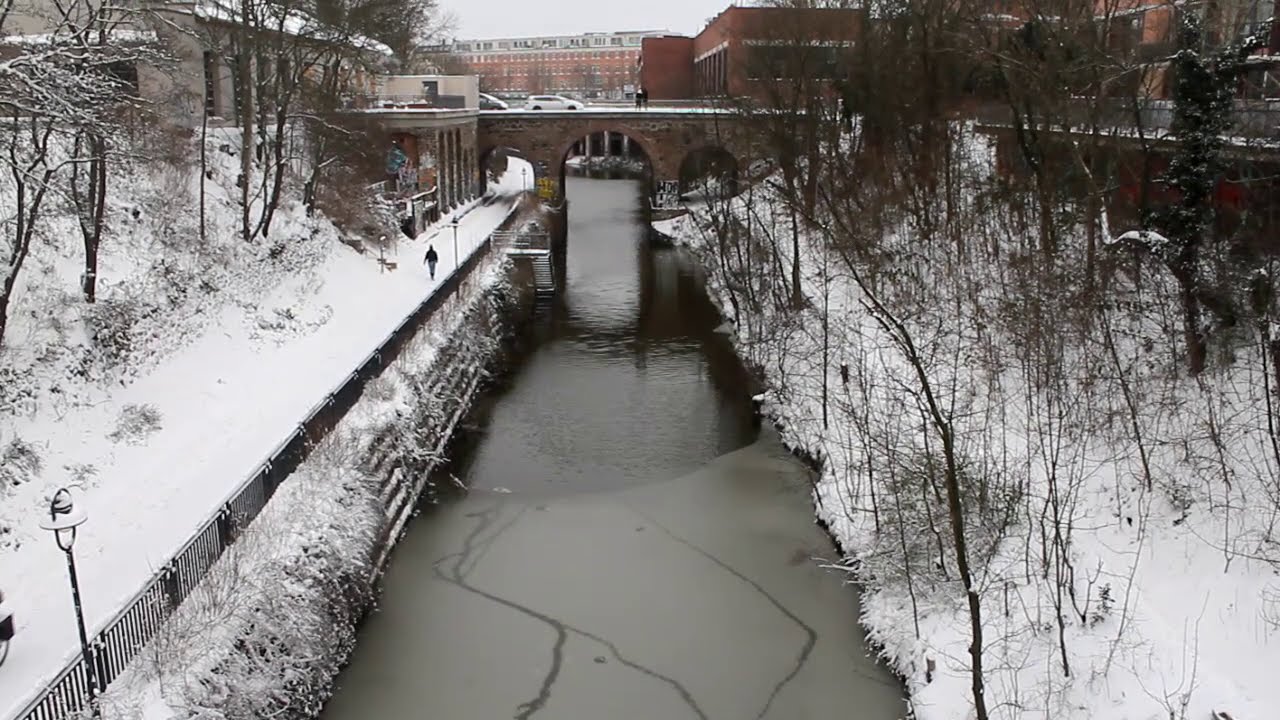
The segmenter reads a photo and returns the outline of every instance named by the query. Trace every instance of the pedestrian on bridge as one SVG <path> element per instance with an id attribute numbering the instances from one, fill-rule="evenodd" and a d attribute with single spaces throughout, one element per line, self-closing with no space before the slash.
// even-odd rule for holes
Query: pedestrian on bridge
<path id="1" fill-rule="evenodd" d="M 433 245 L 430 244 L 424 258 L 424 262 L 428 266 L 430 277 L 433 281 L 439 257 Z"/>

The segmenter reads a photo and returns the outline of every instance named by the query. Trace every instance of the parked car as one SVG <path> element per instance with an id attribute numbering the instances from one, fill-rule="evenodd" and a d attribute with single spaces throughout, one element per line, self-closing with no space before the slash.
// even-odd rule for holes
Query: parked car
<path id="1" fill-rule="evenodd" d="M 509 104 L 491 95 L 484 93 L 479 93 L 479 108 L 482 110 L 509 110 Z"/>
<path id="2" fill-rule="evenodd" d="M 529 97 L 526 103 L 526 109 L 531 110 L 580 110 L 584 107 L 581 102 L 559 95 L 535 95 Z"/>

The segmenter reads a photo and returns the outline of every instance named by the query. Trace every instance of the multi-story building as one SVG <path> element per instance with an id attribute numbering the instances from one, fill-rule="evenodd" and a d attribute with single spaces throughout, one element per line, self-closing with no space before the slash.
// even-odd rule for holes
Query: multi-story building
<path id="1" fill-rule="evenodd" d="M 624 98 L 634 94 L 638 81 L 637 65 L 643 38 L 664 34 L 658 30 L 572 35 L 470 40 L 455 42 L 450 50 L 463 71 L 480 76 L 481 91 L 511 97 L 548 93 L 571 94 L 586 98 Z"/>
<path id="2" fill-rule="evenodd" d="M 110 3 L 103 4 L 105 14 L 119 24 L 108 32 L 109 44 L 154 43 L 162 46 L 169 57 L 164 67 L 136 66 L 112 68 L 112 72 L 134 85 L 139 95 L 165 111 L 164 120 L 192 126 L 199 125 L 203 115 L 214 125 L 234 124 L 242 86 L 239 62 L 246 62 L 251 86 L 261 74 L 289 70 L 285 59 L 259 67 L 260 59 L 238 59 L 219 49 L 233 33 L 241 32 L 236 6 L 229 0 L 178 0 L 156 5 L 151 15 L 128 10 L 129 2 L 121 5 L 124 9 L 110 10 Z M 391 49 L 371 39 L 332 31 L 301 12 L 293 11 L 283 29 L 300 45 L 313 42 L 318 47 L 346 43 L 353 53 L 362 55 L 362 62 L 343 61 L 343 70 L 355 93 L 367 93 L 372 80 L 365 68 L 388 65 L 392 57 Z M 20 46 L 50 41 L 50 32 L 67 33 L 67 23 L 60 22 L 61 12 L 55 0 L 22 0 L 5 17 L 4 36 L 0 37 L 0 58 Z M 274 30 L 269 20 L 262 27 Z"/>
<path id="3" fill-rule="evenodd" d="M 860 9 L 750 7 L 731 6 L 717 16 L 695 37 L 666 36 L 643 38 L 640 62 L 640 82 L 648 91 L 651 99 L 664 100 L 714 96 L 746 97 L 760 94 L 764 83 L 787 79 L 789 72 L 786 48 L 800 42 L 828 53 L 831 59 L 826 65 L 810 63 L 803 71 L 808 76 L 835 73 L 843 49 L 855 42 L 861 32 L 865 13 Z"/>

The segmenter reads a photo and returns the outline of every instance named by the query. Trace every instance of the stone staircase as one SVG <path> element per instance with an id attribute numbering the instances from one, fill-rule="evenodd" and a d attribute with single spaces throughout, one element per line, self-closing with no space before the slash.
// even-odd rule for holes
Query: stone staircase
<path id="1" fill-rule="evenodd" d="M 532 257 L 532 264 L 535 286 L 535 294 L 540 295 L 553 295 L 557 290 L 553 263 L 551 253 L 549 252 Z"/>

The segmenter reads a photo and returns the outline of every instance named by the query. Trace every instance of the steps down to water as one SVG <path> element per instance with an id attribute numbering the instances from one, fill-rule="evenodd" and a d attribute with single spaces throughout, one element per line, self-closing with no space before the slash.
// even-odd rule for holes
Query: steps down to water
<path id="1" fill-rule="evenodd" d="M 554 269 L 550 252 L 537 255 L 532 258 L 532 263 L 536 295 L 548 295 L 556 293 L 556 285 Z"/>

